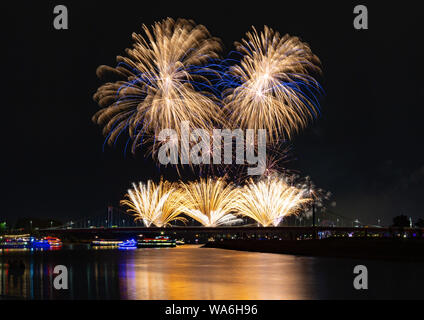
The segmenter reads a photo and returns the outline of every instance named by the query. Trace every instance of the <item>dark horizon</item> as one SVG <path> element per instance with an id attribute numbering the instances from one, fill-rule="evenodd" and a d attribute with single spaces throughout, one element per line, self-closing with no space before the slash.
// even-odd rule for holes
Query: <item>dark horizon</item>
<path id="1" fill-rule="evenodd" d="M 420 124 L 423 114 L 420 104 L 424 98 L 423 82 L 420 72 L 423 68 L 419 43 L 423 14 L 407 5 L 381 7 L 365 2 L 369 11 L 369 30 L 355 30 L 352 25 L 355 2 L 340 4 L 330 2 L 309 5 L 292 3 L 279 6 L 263 4 L 250 7 L 228 3 L 193 7 L 175 4 L 152 3 L 147 6 L 139 2 L 121 1 L 118 6 L 94 0 L 87 3 L 64 1 L 69 10 L 69 30 L 56 31 L 53 27 L 53 7 L 58 4 L 50 1 L 42 4 L 28 3 L 8 6 L 9 29 L 5 30 L 7 48 L 6 71 L 7 91 L 5 105 L 6 112 L 3 139 L 6 144 L 5 205 L 0 217 L 12 221 L 25 217 L 47 217 L 63 220 L 95 215 L 106 211 L 108 205 L 116 206 L 132 182 L 159 178 L 161 174 L 175 178 L 170 169 L 159 171 L 151 159 L 129 153 L 125 154 L 120 146 L 102 149 L 104 141 L 101 128 L 91 121 L 92 116 L 99 108 L 91 97 L 102 83 L 96 76 L 96 68 L 102 64 L 114 66 L 116 57 L 132 45 L 131 32 L 141 32 L 141 24 L 148 25 L 167 17 L 192 19 L 206 26 L 212 35 L 222 39 L 227 54 L 232 48 L 232 42 L 240 40 L 253 25 L 260 29 L 267 25 L 280 32 L 298 36 L 309 44 L 322 63 L 323 76 L 319 79 L 326 94 L 321 100 L 321 117 L 291 142 L 293 152 L 290 168 L 298 170 L 302 176 L 310 176 L 317 186 L 331 192 L 337 205 L 332 210 L 338 214 L 370 224 L 376 224 L 379 218 L 384 226 L 391 224 L 393 217 L 402 214 L 412 217 L 413 221 L 424 217 L 420 202 L 424 188 L 424 171 L 423 150 L 420 143 L 423 135 Z"/>

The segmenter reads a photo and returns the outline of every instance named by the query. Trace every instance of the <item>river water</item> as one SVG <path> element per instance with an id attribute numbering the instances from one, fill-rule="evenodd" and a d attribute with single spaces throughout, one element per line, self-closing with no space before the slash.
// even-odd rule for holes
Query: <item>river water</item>
<path id="1" fill-rule="evenodd" d="M 179 299 L 256 299 L 260 300 L 277 299 L 372 299 L 395 298 L 424 298 L 424 263 L 375 261 L 328 258 L 302 257 L 298 256 L 234 251 L 186 245 L 174 248 L 122 250 L 114 249 L 91 249 L 87 247 L 68 246 L 58 251 L 34 251 L 6 250 L 0 251 L 0 298 L 51 299 Z M 356 265 L 365 265 L 368 270 L 368 290 L 355 290 L 353 286 L 353 270 Z M 56 290 L 53 285 L 53 270 L 56 265 L 65 265 L 68 270 L 68 290 Z M 7 266 L 9 262 L 22 263 L 26 267 L 19 272 L 11 272 Z"/>

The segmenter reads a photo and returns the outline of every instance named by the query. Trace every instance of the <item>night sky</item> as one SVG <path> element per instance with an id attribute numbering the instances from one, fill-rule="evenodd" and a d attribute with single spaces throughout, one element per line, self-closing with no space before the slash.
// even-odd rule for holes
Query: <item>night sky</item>
<path id="1" fill-rule="evenodd" d="M 231 1 L 219 2 L 198 1 L 194 6 L 181 1 L 120 1 L 110 3 L 102 1 L 27 1 L 8 5 L 3 15 L 8 22 L 2 30 L 3 49 L 7 55 L 2 65 L 3 90 L 2 119 L 3 202 L 0 217 L 12 220 L 21 217 L 51 217 L 63 220 L 98 214 L 105 211 L 108 204 L 117 205 L 131 182 L 160 177 L 161 173 L 150 159 L 124 153 L 120 146 L 102 148 L 104 140 L 100 127 L 91 122 L 91 116 L 99 109 L 91 97 L 102 82 L 96 78 L 95 69 L 102 64 L 115 66 L 115 57 L 131 46 L 131 32 L 140 32 L 142 23 L 149 25 L 168 16 L 194 19 L 197 23 L 205 25 L 213 35 L 222 39 L 228 53 L 233 47 L 233 42 L 241 39 L 252 25 L 260 29 L 266 24 L 283 34 L 287 33 L 301 37 L 322 61 L 323 75 L 320 80 L 326 95 L 321 99 L 322 116 L 292 141 L 293 160 L 289 166 L 311 176 L 316 185 L 332 192 L 336 207 L 331 210 L 346 217 L 357 218 L 366 223 L 375 224 L 378 218 L 389 225 L 393 217 L 402 213 L 416 219 L 424 216 L 422 201 L 424 187 L 423 134 L 423 64 L 422 35 L 424 15 L 416 6 L 403 1 L 397 5 L 371 5 L 363 1 L 339 4 L 334 1 L 308 3 L 299 1 L 259 1 L 242 4 Z M 367 4 L 369 11 L 369 30 L 358 31 L 353 28 L 353 7 L 358 4 Z M 64 3 L 69 9 L 69 30 L 54 30 L 53 25 L 53 7 Z"/>

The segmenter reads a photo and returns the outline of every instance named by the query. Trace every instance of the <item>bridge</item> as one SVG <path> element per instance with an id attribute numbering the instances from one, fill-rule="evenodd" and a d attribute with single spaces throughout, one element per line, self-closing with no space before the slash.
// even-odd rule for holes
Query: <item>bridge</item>
<path id="1" fill-rule="evenodd" d="M 70 221 L 59 227 L 43 229 L 37 232 L 46 235 L 55 235 L 64 239 L 77 240 L 90 240 L 98 238 L 123 240 L 141 235 L 149 237 L 163 235 L 186 240 L 188 242 L 205 242 L 210 239 L 289 239 L 287 240 L 322 238 L 330 236 L 357 237 L 355 236 L 390 237 L 395 236 L 406 231 L 406 235 L 412 237 L 417 234 L 422 235 L 421 230 L 407 229 L 385 228 L 378 226 L 365 226 L 358 221 L 347 218 L 330 211 L 317 213 L 315 227 L 311 217 L 307 218 L 292 216 L 286 218 L 280 226 L 274 227 L 264 227 L 250 223 L 247 219 L 240 225 L 213 227 L 198 226 L 198 223 L 191 219 L 187 225 L 173 225 L 166 228 L 150 227 L 145 227 L 142 221 L 134 221 L 134 218 L 118 208 L 108 207 L 107 212 L 96 216 L 87 217 L 74 221 Z"/>
<path id="2" fill-rule="evenodd" d="M 108 239 L 119 239 L 124 240 L 140 236 L 151 237 L 161 235 L 179 239 L 183 239 L 190 243 L 201 242 L 205 242 L 210 239 L 218 240 L 221 239 L 267 239 L 296 240 L 320 238 L 325 238 L 330 236 L 337 237 L 422 237 L 424 233 L 423 229 L 403 228 L 359 227 L 326 227 L 322 226 L 314 227 L 289 226 L 275 227 L 241 226 L 206 227 L 197 226 L 175 226 L 167 228 L 146 227 L 80 228 L 58 229 L 46 229 L 38 231 L 43 234 L 55 235 L 64 239 L 83 240 L 92 240 L 97 238 Z"/>
<path id="3" fill-rule="evenodd" d="M 109 206 L 106 212 L 96 215 L 68 221 L 61 226 L 57 226 L 53 228 L 48 228 L 44 230 L 54 230 L 63 229 L 67 230 L 74 229 L 124 228 L 144 227 L 143 221 L 134 221 L 134 217 L 119 208 Z M 357 219 L 353 219 L 347 218 L 332 211 L 327 210 L 317 212 L 316 217 L 311 214 L 308 216 L 303 215 L 299 216 L 293 216 L 285 217 L 280 225 L 290 227 L 288 226 L 308 227 L 308 226 L 359 227 L 365 225 Z M 199 224 L 194 220 L 188 217 L 188 226 L 195 226 Z M 245 218 L 242 224 L 244 227 L 255 226 L 255 224 L 249 224 L 248 218 Z"/>

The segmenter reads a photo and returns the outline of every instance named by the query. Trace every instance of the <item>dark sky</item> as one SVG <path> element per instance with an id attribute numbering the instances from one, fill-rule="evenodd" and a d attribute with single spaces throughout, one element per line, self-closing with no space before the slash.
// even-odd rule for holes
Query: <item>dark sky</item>
<path id="1" fill-rule="evenodd" d="M 385 3 L 381 5 L 343 1 L 343 5 L 330 1 L 308 2 L 298 1 L 215 2 L 197 1 L 195 5 L 179 1 L 131 1 L 122 0 L 111 3 L 104 1 L 30 1 L 8 4 L 4 15 L 7 25 L 2 31 L 3 50 L 8 54 L 2 65 L 3 91 L 2 151 L 4 196 L 0 217 L 11 219 L 30 216 L 55 217 L 59 219 L 76 218 L 103 212 L 109 203 L 116 205 L 132 182 L 161 176 L 151 160 L 124 154 L 121 148 L 102 148 L 104 139 L 100 128 L 91 122 L 91 117 L 98 108 L 91 97 L 101 82 L 96 78 L 95 69 L 102 64 L 114 66 L 116 56 L 131 46 L 131 32 L 140 30 L 142 23 L 149 25 L 168 16 L 194 19 L 197 23 L 205 25 L 213 35 L 222 39 L 228 53 L 234 40 L 240 40 L 253 24 L 260 29 L 265 24 L 283 33 L 299 36 L 310 45 L 323 64 L 322 84 L 326 93 L 322 101 L 322 116 L 292 142 L 295 161 L 290 164 L 304 175 L 311 175 L 316 185 L 332 192 L 337 205 L 334 212 L 372 224 L 379 218 L 389 224 L 393 216 L 403 213 L 414 218 L 424 217 L 422 202 L 424 179 L 422 108 L 424 100 L 422 35 L 424 15 L 416 5 L 403 1 L 396 6 Z M 367 4 L 369 11 L 369 30 L 358 31 L 353 28 L 353 7 L 358 4 Z M 66 4 L 69 10 L 69 30 L 56 31 L 53 27 L 53 7 L 58 4 Z"/>

